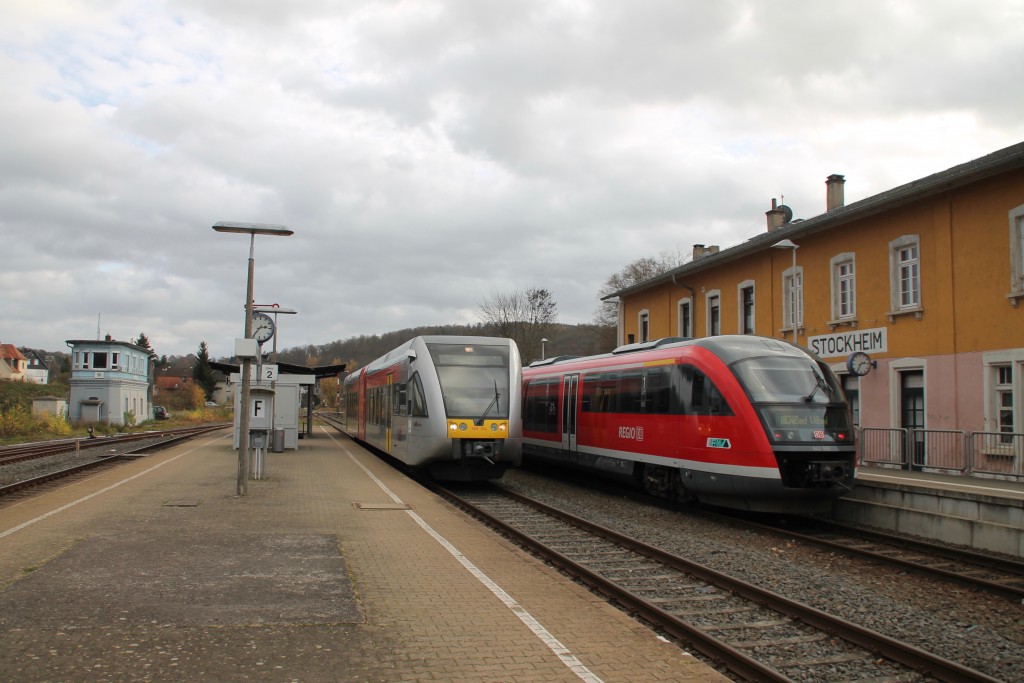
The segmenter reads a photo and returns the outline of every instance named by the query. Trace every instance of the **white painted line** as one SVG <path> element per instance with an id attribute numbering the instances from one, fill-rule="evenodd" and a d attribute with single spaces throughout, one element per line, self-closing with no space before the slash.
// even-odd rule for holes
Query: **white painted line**
<path id="1" fill-rule="evenodd" d="M 134 475 L 74 501 L 0 533 L 0 538 L 4 538 L 32 525 L 73 507 L 143 476 L 201 448 L 212 442 L 225 437 L 221 436 L 204 443 Z"/>
<path id="2" fill-rule="evenodd" d="M 465 568 L 504 604 L 561 660 L 563 664 L 581 679 L 590 683 L 603 683 L 602 679 L 592 672 L 567 648 L 512 597 L 477 567 L 454 546 L 429 525 L 415 512 L 410 510 L 406 513 L 423 529 L 443 547 Z M 349 452 L 348 456 L 397 504 L 406 504 Z M 326 429 L 324 431 L 333 442 L 338 443 Z"/>

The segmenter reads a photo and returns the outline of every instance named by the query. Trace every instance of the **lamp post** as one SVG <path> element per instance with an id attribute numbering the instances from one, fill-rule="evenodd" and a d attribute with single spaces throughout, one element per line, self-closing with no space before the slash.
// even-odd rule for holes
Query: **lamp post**
<path id="1" fill-rule="evenodd" d="M 791 323 L 793 327 L 793 343 L 797 345 L 797 337 L 798 333 L 797 320 L 796 283 L 796 250 L 800 247 L 789 239 L 784 239 L 772 245 L 773 248 L 790 249 L 792 253 L 792 267 L 791 278 L 790 303 Z"/>
<path id="2" fill-rule="evenodd" d="M 252 329 L 254 274 L 254 243 L 256 234 L 265 235 L 290 236 L 295 232 L 281 225 L 220 221 L 213 225 L 213 230 L 220 232 L 249 234 L 250 238 L 244 330 L 244 338 L 251 339 Z M 236 494 L 240 496 L 247 495 L 247 479 L 250 456 L 249 429 L 249 404 L 251 373 L 251 358 L 245 356 L 242 363 L 242 393 L 240 401 L 239 452 Z"/>
<path id="3" fill-rule="evenodd" d="M 541 338 L 542 348 L 542 359 L 543 361 L 546 357 L 545 352 L 545 346 L 549 339 L 545 338 Z"/>

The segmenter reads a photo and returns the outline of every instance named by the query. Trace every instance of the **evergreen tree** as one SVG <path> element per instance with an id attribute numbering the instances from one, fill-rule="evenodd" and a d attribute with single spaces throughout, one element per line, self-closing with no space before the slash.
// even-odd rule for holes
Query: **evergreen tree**
<path id="1" fill-rule="evenodd" d="M 139 336 L 133 343 L 138 346 L 151 351 L 153 350 L 147 337 L 144 333 L 140 332 Z"/>
<path id="2" fill-rule="evenodd" d="M 210 361 L 207 344 L 204 340 L 200 345 L 196 360 L 192 369 L 192 377 L 196 384 L 203 389 L 207 401 L 212 400 L 213 395 L 216 388 L 216 383 Z"/>

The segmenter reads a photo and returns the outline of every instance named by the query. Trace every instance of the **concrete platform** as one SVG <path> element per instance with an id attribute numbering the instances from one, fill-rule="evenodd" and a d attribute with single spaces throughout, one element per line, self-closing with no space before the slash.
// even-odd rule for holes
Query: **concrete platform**
<path id="1" fill-rule="evenodd" d="M 228 431 L 136 461 L 0 510 L 0 680 L 21 681 L 580 681 L 725 681 L 724 677 L 462 514 L 343 437 L 319 429 L 295 451 L 267 455 L 265 480 L 250 481 L 248 496 L 235 497 L 236 456 Z"/>
<path id="2" fill-rule="evenodd" d="M 835 501 L 832 517 L 838 521 L 858 524 L 983 551 L 990 551 L 1024 559 L 1024 482 L 873 467 L 859 467 L 857 481 L 852 493 Z"/>

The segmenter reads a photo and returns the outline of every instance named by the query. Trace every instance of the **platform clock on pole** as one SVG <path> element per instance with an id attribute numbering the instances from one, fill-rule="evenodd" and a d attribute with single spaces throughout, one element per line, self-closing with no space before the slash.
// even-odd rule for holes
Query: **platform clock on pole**
<path id="1" fill-rule="evenodd" d="M 254 339 L 261 345 L 272 338 L 275 333 L 275 323 L 272 317 L 264 313 L 258 312 L 252 315 L 252 334 Z"/>

